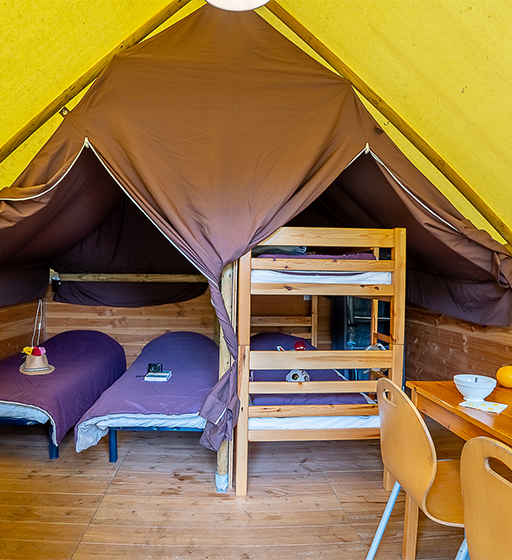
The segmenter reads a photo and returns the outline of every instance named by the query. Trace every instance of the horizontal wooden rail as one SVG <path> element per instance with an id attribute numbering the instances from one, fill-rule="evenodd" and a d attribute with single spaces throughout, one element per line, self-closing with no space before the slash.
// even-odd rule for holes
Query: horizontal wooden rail
<path id="1" fill-rule="evenodd" d="M 393 297 L 395 289 L 393 285 L 367 285 L 345 284 L 322 284 L 280 283 L 255 283 L 251 285 L 251 295 L 280 295 L 284 294 L 295 295 L 321 295 L 325 296 L 342 295 L 348 295 L 358 297 L 367 297 L 376 298 Z"/>
<path id="2" fill-rule="evenodd" d="M 261 429 L 255 430 L 251 428 L 248 432 L 248 442 L 291 441 L 319 441 L 377 439 L 380 437 L 380 429 L 376 427 L 372 428 L 314 429 L 293 430 L 285 429 L 281 430 L 275 429 Z"/>
<path id="3" fill-rule="evenodd" d="M 342 393 L 375 392 L 377 381 L 373 380 L 363 381 L 344 381 L 340 379 L 340 381 L 329 381 L 289 382 L 285 381 L 253 382 L 249 382 L 249 394 L 319 394 Z"/>
<path id="4" fill-rule="evenodd" d="M 331 416 L 378 415 L 378 404 L 342 404 L 340 405 L 290 405 L 268 406 L 257 406 L 253 405 L 249 407 L 249 417 L 298 417 Z"/>
<path id="5" fill-rule="evenodd" d="M 334 247 L 372 248 L 376 246 L 381 247 L 393 247 L 395 243 L 395 231 L 392 229 L 375 229 L 333 228 L 284 227 L 280 229 L 268 238 L 258 244 L 264 246 L 275 245 Z"/>
<path id="6" fill-rule="evenodd" d="M 313 351 L 250 351 L 249 356 L 249 369 L 254 370 L 289 370 L 294 368 L 303 369 L 322 369 L 337 368 L 362 369 L 372 368 L 379 369 L 392 367 L 392 360 L 393 352 L 389 350 L 366 351 L 362 350 L 337 350 L 333 351 L 325 350 Z M 355 383 L 345 381 L 346 384 Z M 312 382 L 305 385 L 311 386 Z"/>
<path id="7" fill-rule="evenodd" d="M 307 327 L 312 325 L 312 318 L 307 316 L 259 316 L 257 317 L 251 317 L 251 326 L 268 327 L 275 327 L 279 326 L 286 327 Z"/>
<path id="8" fill-rule="evenodd" d="M 206 283 L 207 281 L 205 277 L 199 274 L 195 275 L 189 274 L 109 274 L 101 273 L 79 274 L 64 273 L 58 275 L 58 279 L 63 282 L 148 282 L 171 283 Z"/>

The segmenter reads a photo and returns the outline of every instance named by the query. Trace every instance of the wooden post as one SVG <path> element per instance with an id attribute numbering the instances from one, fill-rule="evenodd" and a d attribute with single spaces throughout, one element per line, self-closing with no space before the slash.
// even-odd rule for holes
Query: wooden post
<path id="1" fill-rule="evenodd" d="M 250 328 L 251 306 L 251 268 L 250 263 L 251 251 L 239 259 L 239 284 L 238 288 L 239 306 L 238 333 L 239 344 L 238 369 L 238 391 L 240 399 L 240 409 L 238 421 L 236 428 L 236 480 L 235 487 L 237 496 L 245 496 L 247 491 L 248 447 L 248 440 L 249 374 Z"/>
<path id="2" fill-rule="evenodd" d="M 232 487 L 232 446 L 229 441 L 224 440 L 217 454 L 217 461 L 216 482 L 217 490 L 221 492 L 226 491 L 231 484 Z M 236 317 L 236 291 L 234 283 L 236 277 L 235 272 L 235 264 L 226 265 L 221 278 L 221 291 L 226 307 L 228 313 L 233 324 L 233 318 Z M 215 333 L 215 338 L 219 346 L 219 378 L 229 369 L 232 362 L 232 357 L 229 351 L 220 326 L 216 321 L 217 329 Z"/>

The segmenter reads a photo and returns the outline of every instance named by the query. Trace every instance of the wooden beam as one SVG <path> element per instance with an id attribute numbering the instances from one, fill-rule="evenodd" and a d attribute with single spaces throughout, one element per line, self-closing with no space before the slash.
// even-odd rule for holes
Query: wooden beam
<path id="1" fill-rule="evenodd" d="M 506 240 L 508 244 L 512 244 L 512 231 L 503 221 L 469 185 L 430 145 L 422 139 L 416 131 L 396 113 L 393 109 L 335 54 L 289 13 L 275 0 L 271 0 L 265 7 L 288 27 L 334 69 L 342 76 L 351 82 L 354 88 L 399 130 L 459 191 L 480 213 L 497 232 Z"/>
<path id="2" fill-rule="evenodd" d="M 182 282 L 193 283 L 206 283 L 207 281 L 205 277 L 199 274 L 195 275 L 191 274 L 109 274 L 102 273 L 80 274 L 62 273 L 57 275 L 60 280 L 64 282 L 153 282 L 176 283 Z"/>
<path id="3" fill-rule="evenodd" d="M 64 105 L 72 99 L 96 79 L 99 75 L 110 62 L 115 55 L 138 43 L 154 31 L 173 15 L 191 1 L 189 0 L 172 0 L 168 5 L 118 45 L 70 86 L 64 92 L 41 111 L 13 136 L 0 148 L 0 163 L 5 159 L 18 147 L 38 129 L 64 107 Z"/>

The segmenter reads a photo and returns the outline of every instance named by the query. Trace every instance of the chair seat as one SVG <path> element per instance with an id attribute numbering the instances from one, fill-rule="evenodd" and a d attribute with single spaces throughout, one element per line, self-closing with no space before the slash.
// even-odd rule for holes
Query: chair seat
<path id="1" fill-rule="evenodd" d="M 426 502 L 427 510 L 426 515 L 437 522 L 448 526 L 463 527 L 463 508 L 460 477 L 460 461 L 454 459 L 438 461 L 436 475 L 434 482 L 428 493 Z"/>

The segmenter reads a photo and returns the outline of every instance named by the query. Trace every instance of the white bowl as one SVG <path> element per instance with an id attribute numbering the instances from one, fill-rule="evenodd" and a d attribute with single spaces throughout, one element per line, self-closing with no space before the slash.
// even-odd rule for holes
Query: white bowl
<path id="1" fill-rule="evenodd" d="M 496 385 L 496 380 L 497 379 L 485 376 L 468 374 L 460 374 L 453 377 L 454 382 L 466 401 L 476 403 L 483 402 L 485 398 L 493 391 Z"/>

